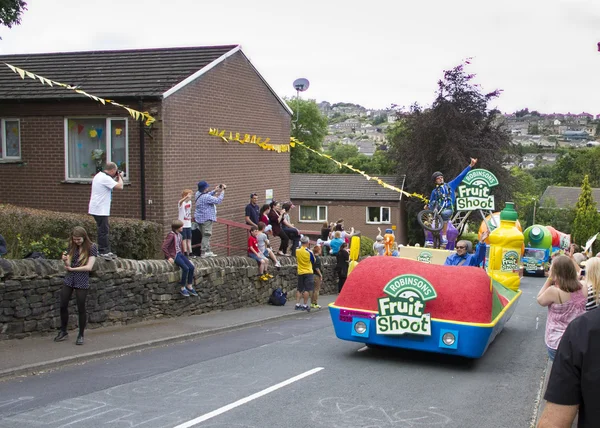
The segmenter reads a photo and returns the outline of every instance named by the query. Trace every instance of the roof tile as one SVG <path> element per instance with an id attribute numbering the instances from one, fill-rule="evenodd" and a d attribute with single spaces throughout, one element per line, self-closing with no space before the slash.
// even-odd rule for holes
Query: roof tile
<path id="1" fill-rule="evenodd" d="M 373 180 L 366 180 L 363 176 L 356 174 L 291 174 L 291 196 L 292 200 L 336 200 L 399 201 L 401 194 L 397 192 L 383 187 Z M 404 180 L 404 176 L 399 177 L 395 176 L 381 176 L 380 179 L 389 184 L 403 189 Z"/>

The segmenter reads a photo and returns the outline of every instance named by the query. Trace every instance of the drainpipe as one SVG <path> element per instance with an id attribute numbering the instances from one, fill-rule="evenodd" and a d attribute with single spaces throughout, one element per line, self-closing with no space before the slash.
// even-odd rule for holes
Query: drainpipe
<path id="1" fill-rule="evenodd" d="M 140 159 L 140 181 L 141 209 L 141 219 L 146 221 L 146 191 L 145 187 L 146 183 L 145 174 L 145 138 L 144 125 L 143 121 L 138 121 L 139 127 L 140 153 L 139 151 Z M 139 111 L 143 111 L 143 100 L 141 97 L 139 100 Z"/>

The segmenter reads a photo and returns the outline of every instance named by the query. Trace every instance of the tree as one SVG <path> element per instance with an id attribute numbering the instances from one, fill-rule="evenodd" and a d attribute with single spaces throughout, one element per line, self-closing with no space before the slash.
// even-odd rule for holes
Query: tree
<path id="1" fill-rule="evenodd" d="M 597 210 L 596 202 L 593 199 L 591 189 L 589 182 L 588 175 L 585 175 L 581 188 L 581 192 L 575 208 L 576 208 L 575 218 L 573 224 L 572 237 L 575 242 L 581 245 L 584 245 L 588 239 L 596 233 L 600 231 L 600 215 Z M 594 245 L 596 251 L 600 246 L 600 245 Z"/>
<path id="2" fill-rule="evenodd" d="M 468 165 L 470 157 L 479 158 L 478 166 L 492 171 L 502 184 L 494 189 L 497 205 L 506 200 L 511 194 L 511 178 L 508 171 L 501 166 L 505 152 L 509 149 L 511 140 L 507 130 L 488 110 L 488 104 L 501 93 L 497 90 L 486 94 L 482 92 L 480 87 L 472 82 L 474 75 L 465 73 L 464 63 L 452 69 L 444 72 L 444 76 L 438 83 L 437 97 L 430 108 L 425 109 L 415 104 L 390 127 L 387 134 L 390 145 L 390 153 L 397 165 L 397 173 L 406 175 L 405 188 L 410 192 L 416 192 L 429 196 L 433 185 L 431 174 L 437 170 L 443 172 L 449 181 Z M 414 215 L 423 205 L 421 200 L 406 206 Z"/>
<path id="3" fill-rule="evenodd" d="M 529 112 L 528 108 L 527 108 L 520 110 L 514 113 L 517 118 L 523 117 L 529 114 Z"/>
<path id="4" fill-rule="evenodd" d="M 291 100 L 286 100 L 287 104 L 293 111 L 291 135 L 311 148 L 318 151 L 322 151 L 322 144 L 328 131 L 327 124 L 327 119 L 320 111 L 314 100 L 303 100 L 298 98 Z M 296 147 L 292 149 L 290 162 L 292 173 L 327 173 L 330 169 L 330 161 L 317 155 L 301 147 Z"/>
<path id="5" fill-rule="evenodd" d="M 9 28 L 12 28 L 13 25 L 17 25 L 21 23 L 21 16 L 24 11 L 27 10 L 27 3 L 22 0 L 0 0 L 0 24 Z"/>

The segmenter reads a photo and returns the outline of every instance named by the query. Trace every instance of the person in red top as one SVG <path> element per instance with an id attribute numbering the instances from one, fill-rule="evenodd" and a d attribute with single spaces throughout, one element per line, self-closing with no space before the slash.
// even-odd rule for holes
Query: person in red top
<path id="1" fill-rule="evenodd" d="M 182 269 L 182 274 L 180 284 L 181 287 L 180 292 L 184 297 L 194 296 L 198 296 L 198 294 L 193 287 L 194 281 L 194 266 L 184 254 L 182 246 L 182 237 L 181 233 L 184 223 L 180 220 L 175 220 L 172 224 L 172 231 L 168 233 L 162 245 L 162 250 L 169 263 L 178 265 Z"/>
<path id="2" fill-rule="evenodd" d="M 259 232 L 257 226 L 251 226 L 250 231 L 250 235 L 248 239 L 248 256 L 254 259 L 259 263 L 259 279 L 265 281 L 273 276 L 265 272 L 267 264 L 267 258 L 263 254 L 259 252 L 257 236 Z"/>

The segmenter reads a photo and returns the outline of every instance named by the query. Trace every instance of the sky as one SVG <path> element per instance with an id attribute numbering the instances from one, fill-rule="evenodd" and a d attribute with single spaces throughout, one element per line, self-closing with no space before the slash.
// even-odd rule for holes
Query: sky
<path id="1" fill-rule="evenodd" d="M 305 99 L 334 102 L 351 102 L 370 108 L 386 108 L 394 104 L 407 107 L 416 102 L 426 107 L 432 103 L 442 71 L 460 64 L 464 58 L 473 58 L 467 69 L 486 93 L 501 88 L 503 94 L 489 106 L 508 113 L 527 107 L 542 113 L 563 112 L 600 114 L 600 54 L 596 46 L 600 39 L 600 0 L 506 0 L 499 2 L 430 0 L 406 1 L 306 0 L 293 2 L 284 0 L 162 0 L 26 0 L 28 4 L 20 25 L 10 29 L 0 26 L 0 54 L 240 44 L 244 52 L 266 80 L 280 96 L 294 97 L 293 80 L 302 77 L 310 81 L 310 88 L 299 96 Z"/>

